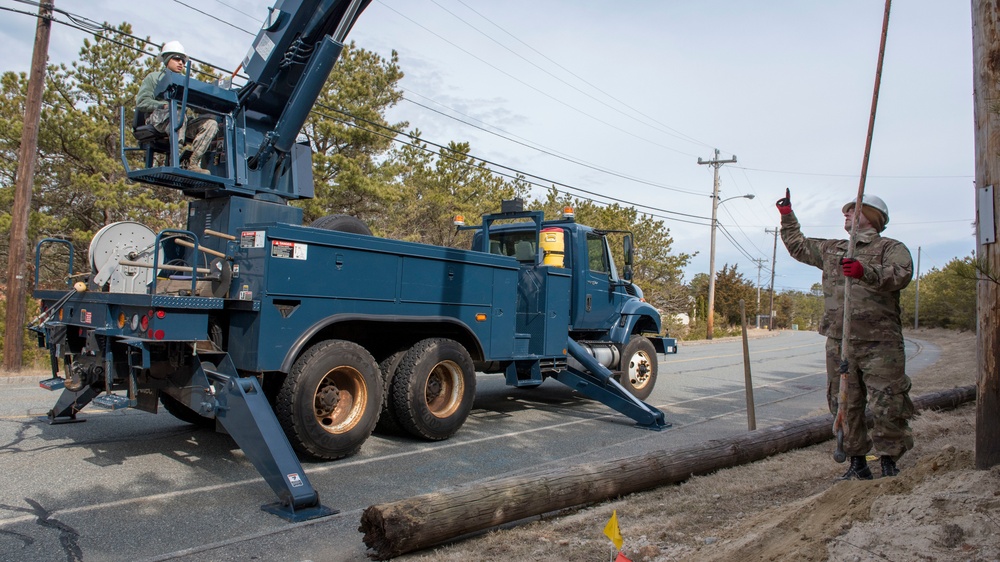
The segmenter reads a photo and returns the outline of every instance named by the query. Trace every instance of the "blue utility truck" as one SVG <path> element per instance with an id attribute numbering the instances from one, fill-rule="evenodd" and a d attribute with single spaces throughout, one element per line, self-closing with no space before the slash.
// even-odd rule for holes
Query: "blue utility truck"
<path id="1" fill-rule="evenodd" d="M 502 373 L 510 386 L 534 387 L 551 377 L 633 418 L 642 428 L 666 427 L 662 412 L 644 403 L 656 382 L 658 353 L 676 353 L 676 341 L 661 335 L 661 317 L 631 282 L 632 239 L 622 233 L 623 272 L 615 268 L 607 233 L 578 224 L 569 216 L 550 221 L 509 201 L 475 227 L 473 247 L 467 250 L 379 238 L 354 217 L 330 215 L 303 226 L 303 211 L 288 202 L 313 196 L 310 146 L 296 141 L 300 130 L 366 0 L 279 0 L 269 13 L 242 66 L 250 79 L 239 88 L 199 81 L 190 75 L 166 72 L 155 94 L 171 107 L 171 125 L 166 136 L 152 130 L 136 115 L 133 134 L 139 146 L 129 146 L 122 109 L 122 161 L 131 180 L 182 190 L 190 199 L 186 227 L 155 232 L 137 222 L 110 223 L 90 243 L 88 263 L 77 272 L 70 242 L 47 238 L 36 247 L 34 296 L 41 300 L 43 312 L 29 327 L 51 355 L 52 376 L 40 385 L 62 393 L 47 418 L 54 424 L 82 421 L 76 414 L 88 404 L 110 409 L 135 408 L 155 413 L 161 406 L 179 419 L 230 433 L 279 498 L 263 508 L 292 521 L 330 514 L 305 476 L 297 455 L 326 461 L 354 454 L 378 425 L 428 440 L 447 439 L 462 427 L 474 400 L 477 371 Z M 220 139 L 204 162 L 188 163 L 177 133 L 189 109 L 220 122 Z M 45 287 L 38 280 L 42 265 L 65 267 L 65 286 Z"/>

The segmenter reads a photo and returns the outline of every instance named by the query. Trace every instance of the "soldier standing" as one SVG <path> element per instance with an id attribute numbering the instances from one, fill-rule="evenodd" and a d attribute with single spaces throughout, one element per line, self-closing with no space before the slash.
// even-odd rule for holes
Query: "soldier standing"
<path id="1" fill-rule="evenodd" d="M 873 445 L 880 457 L 882 476 L 895 476 L 899 471 L 895 462 L 914 445 L 908 421 L 913 416 L 914 408 L 909 396 L 911 381 L 905 373 L 905 358 L 899 302 L 900 292 L 912 279 L 912 258 L 904 243 L 880 235 L 889 221 L 888 207 L 879 197 L 863 195 L 854 258 L 847 258 L 848 240 L 808 238 L 803 235 L 791 205 L 790 194 L 786 189 L 786 196 L 775 203 L 781 215 L 781 238 L 791 256 L 798 261 L 822 269 L 822 284 L 825 300 L 825 310 L 818 332 L 826 336 L 827 398 L 831 413 L 837 415 L 846 277 L 854 278 L 851 284 L 850 338 L 847 357 L 849 367 L 844 450 L 851 460 L 850 466 L 841 479 L 872 479 L 873 475 L 865 459 Z M 846 230 L 851 231 L 856 200 L 842 207 Z M 874 416 L 874 427 L 870 436 L 865 421 L 865 406 L 870 407 Z"/>

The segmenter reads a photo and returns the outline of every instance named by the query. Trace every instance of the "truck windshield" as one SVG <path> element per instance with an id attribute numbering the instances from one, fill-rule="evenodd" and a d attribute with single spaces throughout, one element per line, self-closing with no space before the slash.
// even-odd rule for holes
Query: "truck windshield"
<path id="1" fill-rule="evenodd" d="M 520 261 L 536 261 L 537 253 L 537 242 L 535 238 L 535 231 L 529 231 L 507 232 L 490 232 L 490 253 L 514 257 Z"/>

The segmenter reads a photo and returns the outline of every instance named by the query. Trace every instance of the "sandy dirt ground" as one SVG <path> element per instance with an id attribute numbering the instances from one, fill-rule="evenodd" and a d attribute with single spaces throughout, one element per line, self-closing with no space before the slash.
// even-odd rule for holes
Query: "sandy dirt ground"
<path id="1" fill-rule="evenodd" d="M 974 469 L 975 404 L 947 412 L 922 412 L 912 423 L 916 446 L 899 461 L 900 476 L 880 479 L 877 460 L 872 465 L 877 478 L 871 481 L 835 481 L 847 466 L 832 461 L 833 441 L 694 479 L 680 485 L 664 487 L 482 535 L 439 548 L 403 556 L 399 560 L 468 561 L 609 561 L 613 547 L 602 530 L 615 509 L 624 539 L 623 553 L 634 562 L 729 560 L 752 561 L 977 561 L 1000 560 L 1000 465 L 989 470 Z M 937 344 L 942 350 L 939 362 L 914 377 L 912 396 L 976 383 L 976 335 L 942 330 L 909 331 L 907 336 Z"/>

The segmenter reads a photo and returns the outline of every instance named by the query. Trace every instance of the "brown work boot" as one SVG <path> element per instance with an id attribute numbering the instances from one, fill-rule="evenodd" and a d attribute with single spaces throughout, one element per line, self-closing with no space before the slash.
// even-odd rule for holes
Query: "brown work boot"
<path id="1" fill-rule="evenodd" d="M 852 456 L 850 466 L 843 476 L 839 477 L 838 480 L 873 480 L 873 475 L 867 464 L 866 457 L 862 455 L 860 456 Z"/>
<path id="2" fill-rule="evenodd" d="M 196 165 L 190 165 L 188 168 L 189 171 L 192 171 L 198 173 L 204 174 L 211 175 L 210 171 L 206 169 Z"/>

